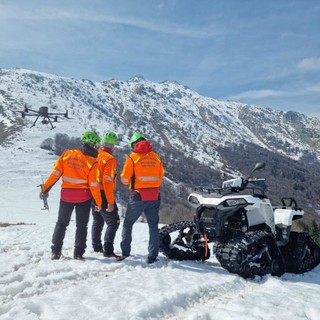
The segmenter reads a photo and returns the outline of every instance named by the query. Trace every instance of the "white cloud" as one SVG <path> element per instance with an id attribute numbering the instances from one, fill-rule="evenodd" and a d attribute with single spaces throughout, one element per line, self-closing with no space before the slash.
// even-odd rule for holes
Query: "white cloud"
<path id="1" fill-rule="evenodd" d="M 312 58 L 306 58 L 302 60 L 298 63 L 298 67 L 299 69 L 304 71 L 315 70 L 319 70 L 320 68 L 320 58 L 316 58 L 310 57 Z"/>
<path id="2" fill-rule="evenodd" d="M 235 95 L 230 96 L 228 99 L 232 100 L 251 99 L 261 99 L 269 97 L 274 97 L 279 96 L 290 95 L 292 94 L 284 91 L 280 91 L 274 90 L 265 89 L 263 90 L 253 90 L 245 91 Z"/>
<path id="3" fill-rule="evenodd" d="M 180 25 L 169 23 L 157 23 L 150 20 L 146 20 L 138 18 L 132 17 L 121 17 L 102 15 L 79 14 L 72 17 L 75 19 L 80 19 L 89 21 L 94 22 L 99 22 L 113 24 L 119 24 L 126 25 L 143 29 L 151 31 L 174 35 L 181 36 L 196 38 L 209 38 L 227 33 L 223 29 L 212 26 L 208 27 L 202 28 L 195 27 L 191 28 L 185 25 L 182 26 Z M 72 14 L 69 14 L 68 17 L 71 18 Z"/>
<path id="4" fill-rule="evenodd" d="M 308 95 L 312 92 L 313 93 L 320 93 L 320 83 L 306 84 L 298 89 L 293 87 L 289 90 L 274 90 L 270 89 L 256 90 L 252 90 L 244 91 L 224 98 L 226 99 L 233 100 L 238 101 L 236 100 L 252 99 L 257 100 L 261 99 L 261 100 L 274 97 L 294 97 Z"/>
<path id="5" fill-rule="evenodd" d="M 313 92 L 319 92 L 320 94 L 320 83 L 317 83 L 312 85 L 308 87 L 307 86 L 307 90 Z"/>
<path id="6" fill-rule="evenodd" d="M 208 25 L 204 27 L 198 27 L 169 22 L 161 21 L 155 21 L 152 19 L 152 15 L 148 17 L 141 17 L 129 16 L 121 14 L 108 14 L 93 12 L 81 8 L 75 9 L 72 7 L 63 7 L 61 8 L 52 6 L 48 7 L 30 8 L 20 12 L 15 12 L 17 11 L 15 6 L 2 6 L 0 3 L 0 27 L 1 25 L 1 20 L 5 19 L 9 21 L 17 21 L 21 24 L 27 21 L 34 21 L 34 23 L 38 23 L 42 21 L 60 21 L 56 23 L 84 22 L 87 23 L 102 23 L 118 25 L 123 25 L 161 33 L 185 37 L 206 39 L 214 37 L 218 35 L 225 35 L 227 32 L 222 26 Z"/>

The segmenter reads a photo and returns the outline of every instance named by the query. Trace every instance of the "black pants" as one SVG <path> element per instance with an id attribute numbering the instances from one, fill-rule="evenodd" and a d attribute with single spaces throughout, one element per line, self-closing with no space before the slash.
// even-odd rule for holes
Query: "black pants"
<path id="1" fill-rule="evenodd" d="M 118 213 L 118 208 L 116 202 L 112 212 L 107 212 L 106 209 L 108 204 L 105 195 L 104 191 L 101 191 L 102 203 L 102 208 L 100 212 L 95 212 L 93 208 L 92 213 L 93 217 L 92 232 L 92 244 L 94 251 L 98 252 L 102 250 L 108 255 L 114 252 L 114 240 L 120 223 L 120 219 Z M 108 225 L 104 235 L 104 242 L 102 247 L 101 237 L 104 224 L 104 222 Z"/>
<path id="2" fill-rule="evenodd" d="M 74 255 L 78 255 L 82 256 L 85 252 L 87 236 L 87 226 L 89 221 L 91 204 L 91 200 L 86 201 L 81 203 L 70 203 L 60 200 L 59 210 L 58 215 L 58 220 L 57 220 L 52 238 L 52 245 L 51 247 L 53 252 L 61 252 L 66 231 L 71 219 L 72 213 L 75 207 L 76 217 L 76 229 L 75 240 Z"/>

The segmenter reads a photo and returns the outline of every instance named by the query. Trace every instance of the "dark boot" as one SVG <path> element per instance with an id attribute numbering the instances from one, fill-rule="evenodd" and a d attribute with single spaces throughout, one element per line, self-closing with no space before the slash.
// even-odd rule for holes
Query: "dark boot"
<path id="1" fill-rule="evenodd" d="M 61 251 L 59 252 L 55 252 L 53 251 L 51 256 L 51 260 L 59 260 L 61 256 Z"/>
<path id="2" fill-rule="evenodd" d="M 81 255 L 74 255 L 74 259 L 77 260 L 82 260 L 82 261 L 86 259 Z"/>

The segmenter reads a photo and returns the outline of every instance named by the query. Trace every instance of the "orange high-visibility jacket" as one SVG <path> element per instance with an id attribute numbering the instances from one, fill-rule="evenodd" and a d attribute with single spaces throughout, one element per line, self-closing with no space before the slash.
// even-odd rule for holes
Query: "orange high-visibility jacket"
<path id="1" fill-rule="evenodd" d="M 101 150 L 99 150 L 98 158 L 97 158 L 99 165 L 99 169 L 101 178 L 100 189 L 104 190 L 106 197 L 107 201 L 110 205 L 115 203 L 115 199 L 114 192 L 116 189 L 116 180 L 117 172 L 116 170 L 117 166 L 117 162 L 115 158 L 109 153 L 105 151 Z"/>
<path id="2" fill-rule="evenodd" d="M 77 150 L 67 150 L 58 158 L 53 167 L 54 169 L 42 187 L 42 192 L 46 192 L 50 190 L 55 183 L 62 177 L 62 188 L 81 189 L 90 189 L 92 195 L 97 206 L 101 206 L 102 203 L 100 191 L 100 179 L 97 160 L 95 158 L 88 155 L 84 155 L 81 150 L 75 149 Z"/>
<path id="3" fill-rule="evenodd" d="M 155 152 L 151 151 L 145 154 L 139 153 L 134 152 L 129 155 L 126 160 L 121 174 L 121 182 L 126 185 L 128 185 L 130 189 L 134 190 L 134 189 L 157 188 L 161 186 L 162 180 L 164 174 L 164 170 L 162 162 L 159 156 Z"/>

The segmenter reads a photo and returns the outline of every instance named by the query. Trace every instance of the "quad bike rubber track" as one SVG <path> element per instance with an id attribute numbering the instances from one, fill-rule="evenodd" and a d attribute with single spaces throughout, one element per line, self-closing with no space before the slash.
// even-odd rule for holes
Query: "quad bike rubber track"
<path id="1" fill-rule="evenodd" d="M 249 278 L 253 279 L 256 276 L 263 276 L 269 274 L 280 277 L 286 272 L 299 274 L 309 271 L 315 267 L 320 263 L 320 248 L 311 237 L 306 233 L 290 232 L 290 240 L 287 245 L 279 248 L 273 235 L 267 231 L 263 230 L 252 231 L 229 241 L 214 243 L 213 250 L 217 259 L 223 268 L 244 278 Z M 196 223 L 188 221 L 183 221 L 164 226 L 160 230 L 160 250 L 167 258 L 175 260 L 200 260 L 204 261 L 210 257 L 210 252 L 207 244 L 202 237 L 196 230 Z M 179 230 L 178 236 L 172 241 L 170 234 Z"/>
<path id="2" fill-rule="evenodd" d="M 289 243 L 285 246 L 280 248 L 282 255 L 284 258 L 286 266 L 286 271 L 292 273 L 300 274 L 309 271 L 315 267 L 320 263 L 320 248 L 310 235 L 304 232 L 290 232 Z"/>
<path id="3" fill-rule="evenodd" d="M 229 241 L 225 243 L 219 243 L 215 248 L 216 256 L 222 267 L 229 271 L 229 272 L 238 274 L 244 278 L 253 278 L 256 276 L 262 276 L 269 274 L 280 276 L 285 272 L 285 265 L 280 251 L 277 246 L 273 235 L 266 231 L 263 230 L 259 231 L 246 233 L 243 237 Z"/>
<path id="4" fill-rule="evenodd" d="M 191 238 L 195 233 L 199 236 L 196 232 L 196 225 L 194 222 L 186 221 L 179 222 L 167 225 L 161 228 L 159 232 L 160 238 L 160 250 L 167 258 L 175 260 L 200 260 L 204 261 L 210 257 L 210 252 L 207 244 L 203 240 L 195 241 L 191 245 Z M 179 234 L 177 238 L 171 242 L 171 238 L 170 234 L 179 230 Z M 186 228 L 189 231 L 185 232 Z"/>

